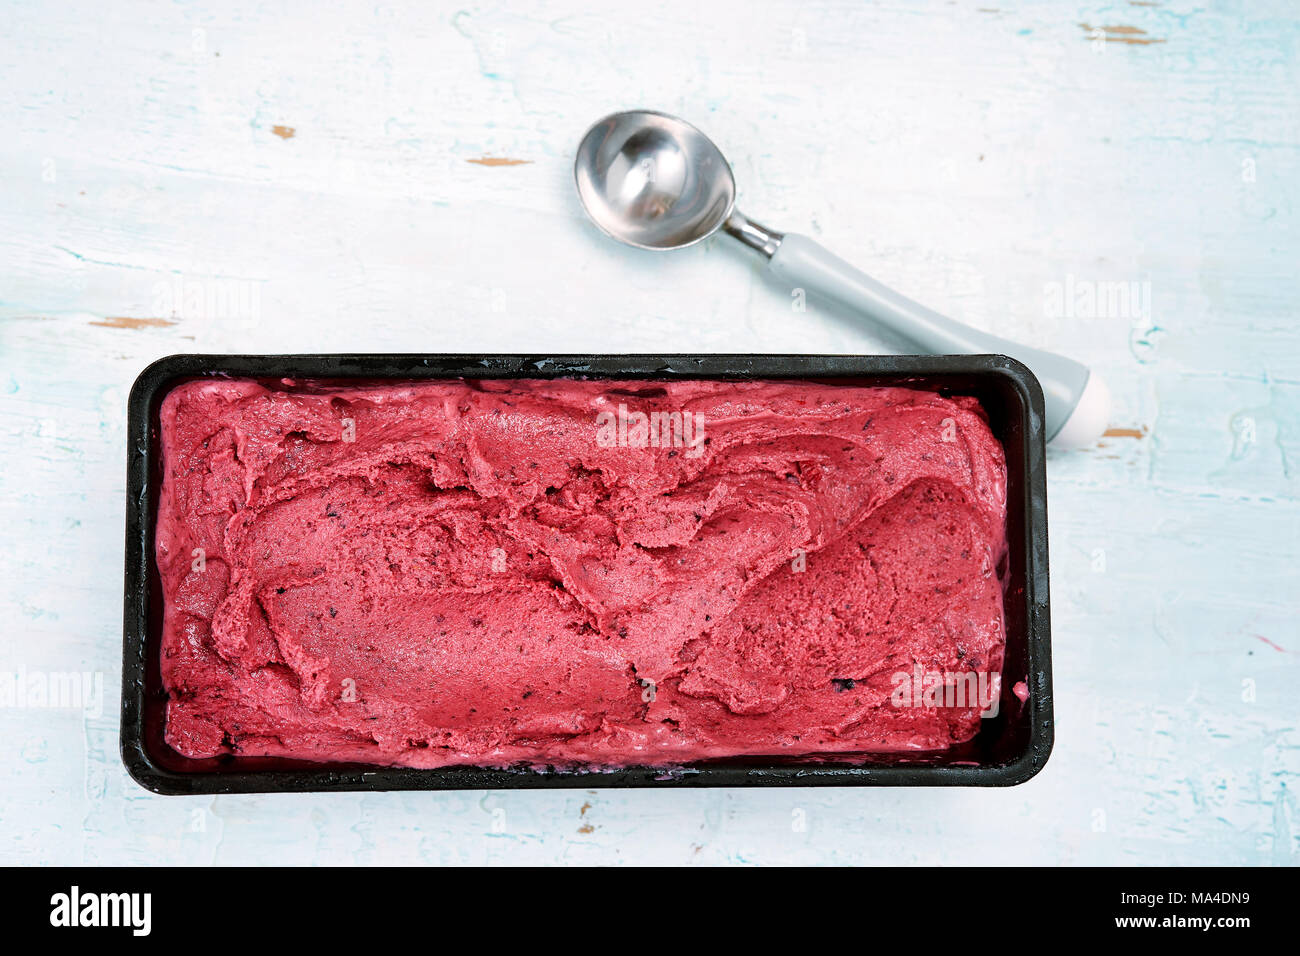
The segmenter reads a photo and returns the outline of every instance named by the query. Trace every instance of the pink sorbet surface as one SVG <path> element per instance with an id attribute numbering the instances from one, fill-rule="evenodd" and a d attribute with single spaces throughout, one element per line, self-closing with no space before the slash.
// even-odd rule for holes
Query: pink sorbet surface
<path id="1" fill-rule="evenodd" d="M 203 380 L 176 386 L 161 405 L 162 481 L 155 546 L 164 595 L 161 673 L 169 696 L 165 739 L 184 756 L 204 757 L 227 753 L 421 767 L 456 765 L 669 765 L 722 756 L 867 753 L 950 748 L 978 731 L 980 707 L 901 707 L 892 699 L 900 672 L 1000 672 L 1005 640 L 998 566 L 1005 550 L 1005 456 L 976 401 L 917 390 L 783 382 L 445 381 L 334 389 L 288 380 L 270 388 L 248 380 Z M 636 416 L 684 412 L 696 428 L 678 435 L 663 417 L 656 444 Z"/>

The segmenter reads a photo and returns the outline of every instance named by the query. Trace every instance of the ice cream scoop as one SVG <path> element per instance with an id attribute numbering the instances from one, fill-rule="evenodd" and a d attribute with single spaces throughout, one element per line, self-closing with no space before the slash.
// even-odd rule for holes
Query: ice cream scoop
<path id="1" fill-rule="evenodd" d="M 916 303 L 860 271 L 806 236 L 775 232 L 735 210 L 736 186 L 732 169 L 717 146 L 690 123 L 660 112 L 640 110 L 612 114 L 594 124 L 582 138 L 575 160 L 575 179 L 580 200 L 593 222 L 610 237 L 639 248 L 662 251 L 690 246 L 722 230 L 766 257 L 770 273 L 789 288 L 801 288 L 831 300 L 899 334 L 923 353 L 1007 354 L 1033 369 L 1044 391 L 1046 436 L 1055 448 L 1075 448 L 1093 444 L 1106 428 L 1110 395 L 1102 379 L 1081 362 L 981 332 Z"/>

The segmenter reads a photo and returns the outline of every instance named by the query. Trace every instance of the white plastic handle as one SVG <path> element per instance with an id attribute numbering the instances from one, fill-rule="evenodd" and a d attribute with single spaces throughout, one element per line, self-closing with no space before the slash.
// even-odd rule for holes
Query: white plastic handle
<path id="1" fill-rule="evenodd" d="M 1074 448 L 1094 444 L 1108 425 L 1109 393 L 1103 381 L 1084 364 L 1054 353 L 1035 349 L 976 330 L 927 308 L 886 287 L 803 235 L 785 234 L 770 260 L 770 270 L 782 283 L 826 297 L 892 330 L 928 354 L 1004 354 L 1023 362 L 1036 374 L 1044 394 L 1046 435 L 1056 448 Z"/>

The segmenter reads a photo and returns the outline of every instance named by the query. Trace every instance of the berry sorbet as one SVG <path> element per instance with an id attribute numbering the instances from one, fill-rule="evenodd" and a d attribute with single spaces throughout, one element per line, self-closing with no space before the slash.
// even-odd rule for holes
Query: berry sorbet
<path id="1" fill-rule="evenodd" d="M 995 704 L 1005 642 L 999 566 L 1005 550 L 1005 456 L 976 400 L 919 390 L 798 382 L 527 380 L 451 380 L 350 387 L 205 378 L 174 387 L 161 405 L 162 483 L 155 547 L 164 596 L 161 674 L 169 696 L 165 739 L 184 756 L 275 755 L 315 761 L 432 767 L 452 765 L 665 766 L 738 755 L 856 754 L 946 749 L 975 735 L 982 707 L 899 702 L 918 674 L 980 674 L 990 679 Z"/>

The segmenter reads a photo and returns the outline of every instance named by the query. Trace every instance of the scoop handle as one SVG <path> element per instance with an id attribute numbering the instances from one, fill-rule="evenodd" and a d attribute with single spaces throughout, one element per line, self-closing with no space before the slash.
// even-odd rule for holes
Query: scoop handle
<path id="1" fill-rule="evenodd" d="M 1104 384 L 1087 366 L 1063 356 L 1002 339 L 953 320 L 899 294 L 828 251 L 815 240 L 796 234 L 785 234 L 769 260 L 769 270 L 783 284 L 828 298 L 899 334 L 927 354 L 1006 354 L 1024 363 L 1035 373 L 1043 390 L 1045 405 L 1045 435 L 1058 446 L 1078 447 L 1094 443 L 1105 428 L 1109 403 Z"/>

